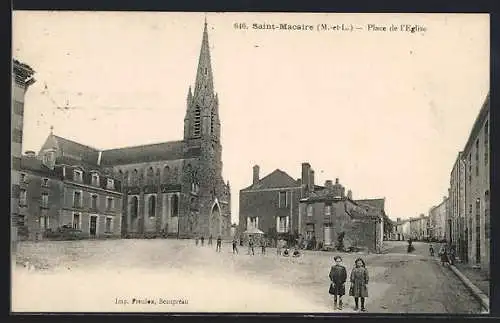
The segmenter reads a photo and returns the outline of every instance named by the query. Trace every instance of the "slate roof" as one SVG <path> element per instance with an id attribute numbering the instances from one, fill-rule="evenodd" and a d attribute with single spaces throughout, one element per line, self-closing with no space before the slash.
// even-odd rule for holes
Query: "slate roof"
<path id="1" fill-rule="evenodd" d="M 300 187 L 299 183 L 285 172 L 279 169 L 277 169 L 261 179 L 256 183 L 251 185 L 248 187 L 241 190 L 241 191 L 250 190 L 254 190 L 274 188 L 289 187 Z"/>
<path id="2" fill-rule="evenodd" d="M 372 207 L 380 210 L 384 210 L 385 204 L 385 198 L 377 199 L 366 199 L 356 200 L 357 203 L 364 205 L 370 206 Z"/>
<path id="3" fill-rule="evenodd" d="M 43 176 L 54 178 L 62 179 L 63 175 L 62 168 L 57 166 L 53 170 L 44 165 L 41 160 L 34 157 L 21 156 L 21 161 L 21 166 L 20 164 L 21 171 L 29 171 L 37 174 Z"/>
<path id="4" fill-rule="evenodd" d="M 58 163 L 61 159 L 61 156 L 67 163 L 76 161 L 69 156 L 64 156 L 65 154 L 81 158 L 81 161 L 85 164 L 97 165 L 99 150 L 95 148 L 85 145 L 79 143 L 65 138 L 50 134 L 44 144 L 41 150 L 52 148 L 58 149 Z"/>
<path id="5" fill-rule="evenodd" d="M 104 150 L 101 157 L 101 165 L 118 165 L 140 163 L 164 160 L 171 160 L 182 159 L 184 156 L 184 149 L 185 145 L 183 141 L 171 141 L 162 143 L 129 147 L 120 148 L 116 149 Z"/>

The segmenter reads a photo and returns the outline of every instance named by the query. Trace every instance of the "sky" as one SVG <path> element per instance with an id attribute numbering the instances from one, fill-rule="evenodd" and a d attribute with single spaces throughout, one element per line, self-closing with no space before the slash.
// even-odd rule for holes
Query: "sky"
<path id="1" fill-rule="evenodd" d="M 238 221 L 239 190 L 252 183 L 252 165 L 259 164 L 261 178 L 279 168 L 295 178 L 300 178 L 301 162 L 309 162 L 315 171 L 316 184 L 323 185 L 325 180 L 339 178 L 340 183 L 352 191 L 354 199 L 386 197 L 386 214 L 393 219 L 417 216 L 440 203 L 448 191 L 451 170 L 459 151 L 463 148 L 489 88 L 489 16 L 485 14 L 397 14 L 203 13 L 15 11 L 13 15 L 13 56 L 32 67 L 37 81 L 28 90 L 25 99 L 23 151 L 39 149 L 54 126 L 54 134 L 101 149 L 123 147 L 182 139 L 188 87 L 194 85 L 205 16 L 207 20 L 215 90 L 218 94 L 222 144 L 223 176 L 231 185 L 233 223 Z M 311 24 L 315 30 L 264 30 L 251 28 L 253 24 Z M 369 23 L 379 26 L 419 25 L 418 32 L 368 30 Z M 317 24 L 353 26 L 353 31 L 317 31 Z M 235 28 L 235 23 L 245 23 L 249 29 Z M 57 105 L 74 107 L 69 110 L 58 110 Z"/>

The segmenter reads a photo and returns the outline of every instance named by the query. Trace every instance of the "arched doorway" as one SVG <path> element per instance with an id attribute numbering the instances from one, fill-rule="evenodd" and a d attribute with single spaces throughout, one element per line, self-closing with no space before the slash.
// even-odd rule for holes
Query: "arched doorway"
<path id="1" fill-rule="evenodd" d="M 220 210 L 218 203 L 215 203 L 213 207 L 212 207 L 210 219 L 210 233 L 213 237 L 217 237 L 222 234 L 222 227 L 221 229 L 222 224 Z"/>

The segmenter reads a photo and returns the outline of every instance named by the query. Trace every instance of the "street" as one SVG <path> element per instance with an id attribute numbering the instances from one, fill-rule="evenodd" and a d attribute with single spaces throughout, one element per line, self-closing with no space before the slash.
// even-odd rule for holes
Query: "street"
<path id="1" fill-rule="evenodd" d="M 118 312 L 123 311 L 178 312 L 189 311 L 252 312 L 333 312 L 332 297 L 328 294 L 329 280 L 328 275 L 335 253 L 315 251 L 305 251 L 300 258 L 288 258 L 276 255 L 276 249 L 269 248 L 264 256 L 259 248 L 255 248 L 255 256 L 247 255 L 247 248 L 239 248 L 240 255 L 232 255 L 231 243 L 223 243 L 222 252 L 215 252 L 215 246 L 196 247 L 192 240 L 155 240 L 63 241 L 59 242 L 22 243 L 18 246 L 17 261 L 13 274 L 12 311 L 103 311 Z M 386 242 L 386 254 L 354 254 L 340 253 L 349 274 L 357 257 L 364 258 L 370 275 L 366 305 L 368 313 L 481 313 L 480 305 L 450 269 L 441 267 L 437 257 L 431 258 L 428 254 L 428 244 L 415 242 L 416 251 L 410 255 L 406 253 L 406 241 L 396 242 Z M 344 313 L 354 312 L 352 297 L 344 296 Z M 179 300 L 183 303 L 173 304 L 164 300 Z"/>

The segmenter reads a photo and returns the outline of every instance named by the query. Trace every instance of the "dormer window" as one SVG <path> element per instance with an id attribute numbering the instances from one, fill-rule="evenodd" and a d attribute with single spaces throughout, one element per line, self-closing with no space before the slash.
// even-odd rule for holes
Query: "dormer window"
<path id="1" fill-rule="evenodd" d="M 43 178 L 42 181 L 42 186 L 44 187 L 48 187 L 49 179 L 47 178 Z"/>
<path id="2" fill-rule="evenodd" d="M 91 185 L 95 186 L 99 186 L 99 175 L 97 173 L 93 173 L 92 176 L 91 181 Z"/>
<path id="3" fill-rule="evenodd" d="M 74 170 L 73 175 L 73 177 L 74 181 L 79 182 L 83 182 L 83 172 L 80 170 Z"/>
<path id="4" fill-rule="evenodd" d="M 109 179 L 108 177 L 107 182 L 107 189 L 114 189 L 114 181 L 113 179 Z"/>

